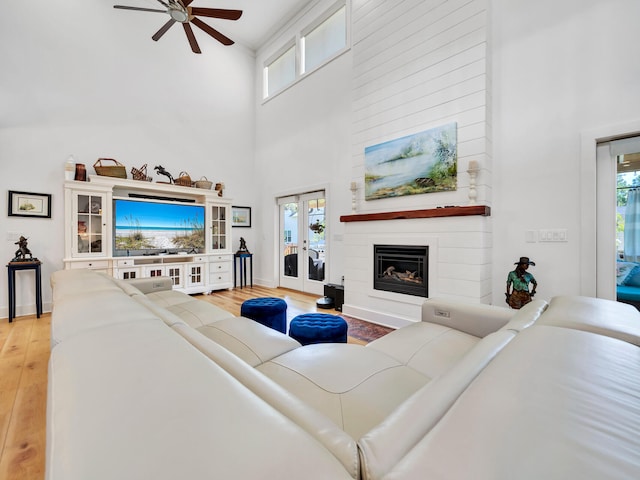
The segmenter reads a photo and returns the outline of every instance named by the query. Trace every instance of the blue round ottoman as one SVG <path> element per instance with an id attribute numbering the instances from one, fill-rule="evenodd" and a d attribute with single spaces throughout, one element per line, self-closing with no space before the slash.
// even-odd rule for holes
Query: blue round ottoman
<path id="1" fill-rule="evenodd" d="M 319 343 L 347 343 L 347 322 L 339 316 L 322 313 L 307 313 L 296 316 L 291 322 L 289 329 L 289 336 L 300 342 L 303 345 Z"/>
<path id="2" fill-rule="evenodd" d="M 252 319 L 261 324 L 286 334 L 286 315 L 287 305 L 285 301 L 281 299 L 272 297 L 265 297 L 246 300 L 241 306 L 241 316 Z"/>

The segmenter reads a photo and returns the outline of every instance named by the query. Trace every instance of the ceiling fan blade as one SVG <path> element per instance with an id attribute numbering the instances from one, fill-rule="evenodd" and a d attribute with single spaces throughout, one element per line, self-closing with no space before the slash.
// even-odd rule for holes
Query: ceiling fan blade
<path id="1" fill-rule="evenodd" d="M 182 3 L 184 7 L 186 7 L 191 4 L 193 0 L 182 0 L 181 3 Z"/>
<path id="2" fill-rule="evenodd" d="M 133 10 L 138 11 L 154 12 L 163 13 L 167 13 L 167 11 L 165 10 L 155 9 L 143 8 L 127 6 L 119 5 L 114 5 L 114 8 L 117 9 Z"/>
<path id="3" fill-rule="evenodd" d="M 224 19 L 231 20 L 238 20 L 241 16 L 243 12 L 240 10 L 216 9 L 214 8 L 205 8 L 191 7 L 189 12 L 193 15 L 196 15 L 214 18 Z"/>
<path id="4" fill-rule="evenodd" d="M 199 19 L 195 17 L 191 19 L 191 23 L 192 23 L 211 36 L 220 42 L 225 45 L 230 45 L 234 44 L 234 41 L 222 34 L 205 23 Z"/>
<path id="5" fill-rule="evenodd" d="M 153 41 L 158 41 L 168 30 L 176 21 L 172 19 L 170 19 L 166 24 L 152 36 Z"/>
<path id="6" fill-rule="evenodd" d="M 198 54 L 202 53 L 199 47 L 192 29 L 189 23 L 184 23 L 182 24 L 192 50 L 194 53 Z"/>

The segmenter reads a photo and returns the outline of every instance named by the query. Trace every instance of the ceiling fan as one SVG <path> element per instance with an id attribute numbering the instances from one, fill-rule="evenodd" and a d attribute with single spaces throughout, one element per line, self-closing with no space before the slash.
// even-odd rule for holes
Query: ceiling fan
<path id="1" fill-rule="evenodd" d="M 220 42 L 225 45 L 231 45 L 235 42 L 196 17 L 199 16 L 229 20 L 238 20 L 242 14 L 242 10 L 237 10 L 206 8 L 191 7 L 192 0 L 156 0 L 165 7 L 165 10 L 118 5 L 114 5 L 114 8 L 119 9 L 163 13 L 167 14 L 171 17 L 169 21 L 162 26 L 152 37 L 153 41 L 158 41 L 168 30 L 175 22 L 181 22 L 192 50 L 195 53 L 200 54 L 201 52 L 190 24 L 193 24 Z"/>

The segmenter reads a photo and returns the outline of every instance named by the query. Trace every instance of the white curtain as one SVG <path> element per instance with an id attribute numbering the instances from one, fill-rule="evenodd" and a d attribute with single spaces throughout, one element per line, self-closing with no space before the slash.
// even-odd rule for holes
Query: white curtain
<path id="1" fill-rule="evenodd" d="M 624 242 L 624 254 L 625 260 L 633 262 L 640 262 L 640 189 L 634 188 L 629 191 L 625 215 Z"/>

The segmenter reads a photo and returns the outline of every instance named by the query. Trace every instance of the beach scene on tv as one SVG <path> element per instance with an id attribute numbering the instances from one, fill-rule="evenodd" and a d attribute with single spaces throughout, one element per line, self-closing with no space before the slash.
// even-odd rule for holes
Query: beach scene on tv
<path id="1" fill-rule="evenodd" d="M 205 247 L 204 222 L 204 206 L 198 205 L 159 203 L 143 201 L 121 200 L 114 200 L 114 250 L 116 255 L 129 255 L 159 253 L 176 253 L 180 252 L 195 253 L 203 252 Z"/>

